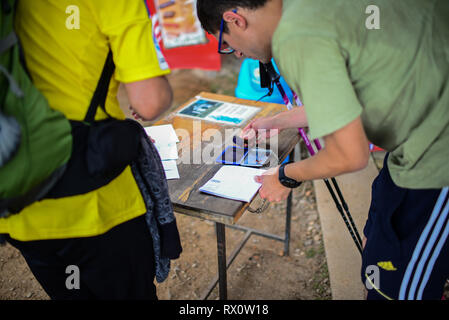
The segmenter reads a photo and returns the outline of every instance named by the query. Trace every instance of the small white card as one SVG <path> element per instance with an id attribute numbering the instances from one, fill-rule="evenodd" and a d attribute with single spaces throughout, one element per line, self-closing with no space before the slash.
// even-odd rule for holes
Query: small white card
<path id="1" fill-rule="evenodd" d="M 169 160 L 177 160 L 178 158 L 177 142 L 179 142 L 178 137 L 172 125 L 168 124 L 169 125 L 151 126 L 145 128 L 147 135 L 155 141 L 154 144 L 158 151 L 162 161 Z"/>
<path id="2" fill-rule="evenodd" d="M 162 162 L 167 180 L 175 179 L 179 179 L 180 177 L 179 172 L 177 166 L 176 160 L 167 160 Z"/>
<path id="3" fill-rule="evenodd" d="M 155 144 L 166 145 L 179 142 L 178 136 L 177 135 L 172 125 L 168 124 L 169 125 L 165 125 L 155 126 L 145 127 L 145 130 L 148 136 L 149 135 L 154 141 L 155 139 Z"/>
<path id="4" fill-rule="evenodd" d="M 176 143 L 171 143 L 167 145 L 162 145 L 155 143 L 155 146 L 158 151 L 159 154 L 162 161 L 169 160 L 177 160 L 178 158 L 178 152 Z"/>

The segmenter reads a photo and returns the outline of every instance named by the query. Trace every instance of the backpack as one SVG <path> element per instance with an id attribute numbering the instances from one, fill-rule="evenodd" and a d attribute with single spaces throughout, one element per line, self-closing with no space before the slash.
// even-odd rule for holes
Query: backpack
<path id="1" fill-rule="evenodd" d="M 14 4 L 18 0 L 0 0 L 2 5 L 0 19 L 0 101 L 2 105 L 0 111 L 0 156 L 4 163 L 0 163 L 0 217 L 5 217 L 12 213 L 19 213 L 22 209 L 36 201 L 44 199 L 55 199 L 82 194 L 95 190 L 109 183 L 119 175 L 136 159 L 140 151 L 140 134 L 143 129 L 139 123 L 130 119 L 120 120 L 110 117 L 105 108 L 110 80 L 115 70 L 112 51 L 109 50 L 100 78 L 83 121 L 69 120 L 60 112 L 52 110 L 45 98 L 33 84 L 26 70 L 24 59 L 21 59 L 21 47 L 13 30 Z M 109 117 L 104 120 L 96 121 L 95 116 L 99 105 Z M 17 123 L 21 129 L 18 135 Z"/>
<path id="2" fill-rule="evenodd" d="M 61 112 L 51 109 L 46 99 L 33 84 L 24 66 L 18 39 L 13 27 L 15 0 L 1 0 L 0 25 L 0 217 L 8 215 L 6 207 L 12 208 L 17 207 L 16 211 L 41 198 L 56 182 L 61 177 L 70 158 L 72 149 L 72 139 L 70 122 Z"/>

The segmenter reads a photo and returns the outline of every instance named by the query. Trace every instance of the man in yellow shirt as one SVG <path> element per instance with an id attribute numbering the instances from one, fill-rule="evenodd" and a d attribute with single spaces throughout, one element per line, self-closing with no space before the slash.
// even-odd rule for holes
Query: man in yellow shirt
<path id="1" fill-rule="evenodd" d="M 116 97 L 119 83 L 124 83 L 131 104 L 136 113 L 143 119 L 153 120 L 170 107 L 173 93 L 165 76 L 170 71 L 160 52 L 155 46 L 152 34 L 152 24 L 143 0 L 124 1 L 90 0 L 21 0 L 17 7 L 15 28 L 24 50 L 26 64 L 35 85 L 46 97 L 51 107 L 62 112 L 71 120 L 83 120 L 97 84 L 110 47 L 116 68 L 110 84 L 105 107 L 108 114 L 117 119 L 125 119 Z M 129 165 L 119 176 L 107 185 L 89 193 L 58 199 L 47 199 L 34 203 L 15 215 L 0 220 L 0 233 L 9 234 L 8 241 L 20 250 L 37 279 L 52 299 L 95 298 L 117 299 L 126 298 L 144 299 L 157 297 L 153 282 L 155 274 L 153 243 L 144 219 L 146 207 Z M 80 275 L 80 288 L 68 288 L 66 283 L 71 265 L 77 267 Z M 107 115 L 99 107 L 95 120 L 105 119 Z"/>

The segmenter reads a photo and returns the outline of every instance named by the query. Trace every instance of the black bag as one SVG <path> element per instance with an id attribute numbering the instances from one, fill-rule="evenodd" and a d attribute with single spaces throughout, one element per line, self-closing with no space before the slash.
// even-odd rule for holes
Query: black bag
<path id="1" fill-rule="evenodd" d="M 110 81 L 115 69 L 111 49 L 107 57 L 101 76 L 86 115 L 84 121 L 71 121 L 73 141 L 72 154 L 63 176 L 44 198 L 58 198 L 82 194 L 95 190 L 107 184 L 117 177 L 138 156 L 140 149 L 140 136 L 141 124 L 131 119 L 120 120 L 110 117 L 104 108 Z M 94 121 L 99 104 L 109 117 L 107 120 Z"/>

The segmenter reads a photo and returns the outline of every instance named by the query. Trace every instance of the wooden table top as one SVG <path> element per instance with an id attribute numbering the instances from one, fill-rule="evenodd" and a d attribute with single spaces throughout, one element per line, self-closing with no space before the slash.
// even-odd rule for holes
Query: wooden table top
<path id="1" fill-rule="evenodd" d="M 168 116 L 153 125 L 171 124 L 176 131 L 180 141 L 178 145 L 178 168 L 180 179 L 168 180 L 170 196 L 174 207 L 174 211 L 196 217 L 226 224 L 235 224 L 250 204 L 243 202 L 218 197 L 200 192 L 198 189 L 208 181 L 223 165 L 215 163 L 204 163 L 201 157 L 201 152 L 209 152 L 213 155 L 213 150 L 219 148 L 220 153 L 214 155 L 214 160 L 223 150 L 226 136 L 225 131 L 233 133 L 232 129 L 236 130 L 244 128 L 248 122 L 238 127 L 211 122 L 201 121 L 192 118 L 176 115 L 177 112 L 196 99 L 192 98 Z M 246 100 L 228 96 L 202 92 L 197 95 L 203 98 L 251 106 L 260 107 L 261 111 L 254 116 L 255 118 L 271 116 L 287 109 L 284 105 Z M 283 161 L 294 148 L 299 141 L 300 137 L 296 129 L 288 129 L 281 132 L 277 139 L 277 146 L 265 146 L 273 150 L 277 148 L 279 161 Z M 215 141 L 211 135 L 218 130 L 220 130 L 224 141 Z"/>

